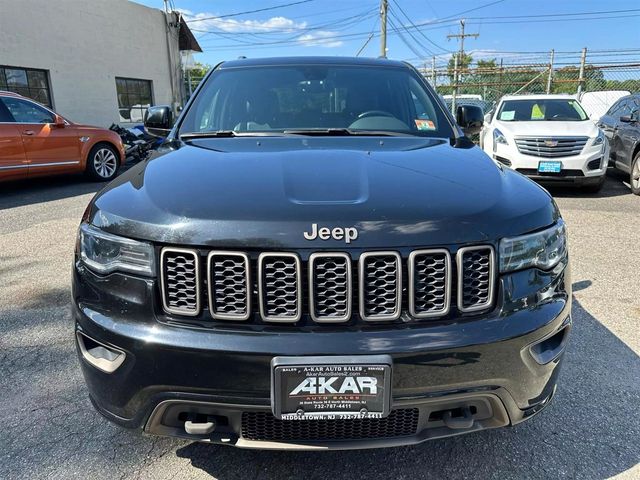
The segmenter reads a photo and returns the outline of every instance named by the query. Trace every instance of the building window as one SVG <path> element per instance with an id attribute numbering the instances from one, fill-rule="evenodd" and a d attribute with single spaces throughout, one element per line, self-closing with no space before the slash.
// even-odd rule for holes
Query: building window
<path id="1" fill-rule="evenodd" d="M 49 81 L 48 83 L 48 75 L 46 70 L 30 69 L 6 66 L 0 66 L 0 90 L 11 91 L 32 99 L 52 109 Z"/>
<path id="2" fill-rule="evenodd" d="M 148 80 L 144 80 L 116 77 L 116 85 L 118 100 L 120 122 L 143 122 L 145 113 L 152 104 L 152 82 Z"/>

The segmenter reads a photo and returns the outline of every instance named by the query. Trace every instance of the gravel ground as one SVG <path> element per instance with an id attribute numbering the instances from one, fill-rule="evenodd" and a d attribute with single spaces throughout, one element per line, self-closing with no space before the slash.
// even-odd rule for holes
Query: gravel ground
<path id="1" fill-rule="evenodd" d="M 634 197 L 619 176 L 613 175 L 600 195 L 584 195 L 572 190 L 553 191 L 569 227 L 574 287 L 574 327 L 555 402 L 535 419 L 517 427 L 481 432 L 413 447 L 368 451 L 305 453 L 248 451 L 139 435 L 113 426 L 95 412 L 89 402 L 74 351 L 69 302 L 70 267 L 76 229 L 84 208 L 98 186 L 73 177 L 0 185 L 0 424 L 0 478 L 151 478 L 158 479 L 181 478 L 255 479 L 280 478 L 484 478 L 640 478 L 640 281 L 639 228 L 640 222 L 640 197 Z"/>

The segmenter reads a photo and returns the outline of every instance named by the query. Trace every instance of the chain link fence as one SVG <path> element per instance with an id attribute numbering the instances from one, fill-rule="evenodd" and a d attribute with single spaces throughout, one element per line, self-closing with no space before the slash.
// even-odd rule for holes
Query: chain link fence
<path id="1" fill-rule="evenodd" d="M 528 58 L 524 61 L 485 59 L 473 62 L 473 54 L 461 56 L 454 54 L 446 64 L 438 64 L 434 58 L 430 67 L 424 64 L 419 69 L 452 109 L 460 102 L 475 103 L 487 110 L 505 94 L 525 94 L 556 93 L 577 94 L 607 90 L 623 90 L 633 93 L 640 92 L 640 50 L 632 61 L 628 59 L 625 52 L 607 52 L 607 56 L 603 58 L 596 53 L 592 60 L 585 49 L 581 52 L 563 52 L 559 55 L 552 51 L 544 57 Z"/>

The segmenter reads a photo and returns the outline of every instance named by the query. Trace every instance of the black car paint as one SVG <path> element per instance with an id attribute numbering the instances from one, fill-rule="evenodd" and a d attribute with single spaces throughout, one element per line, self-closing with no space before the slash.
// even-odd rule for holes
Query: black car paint
<path id="1" fill-rule="evenodd" d="M 599 121 L 598 125 L 606 135 L 610 145 L 610 153 L 611 165 L 627 173 L 631 170 L 632 162 L 635 157 L 640 151 L 640 95 L 636 94 L 626 96 L 619 99 Z M 622 116 L 614 113 L 621 107 L 623 103 L 629 106 L 625 119 L 621 118 Z"/>
<path id="2" fill-rule="evenodd" d="M 314 250 L 347 251 L 355 261 L 364 250 L 395 249 L 405 258 L 416 247 L 444 247 L 454 255 L 460 246 L 482 243 L 498 248 L 499 239 L 544 229 L 561 218 L 556 205 L 546 191 L 513 170 L 500 168 L 476 147 L 471 149 L 454 127 L 454 138 L 370 137 L 273 137 L 200 139 L 183 142 L 177 138 L 179 119 L 162 152 L 131 168 L 95 196 L 83 219 L 113 234 L 153 242 L 157 253 L 163 245 L 190 246 L 205 251 L 212 247 L 257 252 L 276 249 L 296 252 L 304 262 Z M 156 279 L 118 273 L 103 276 L 93 273 L 76 257 L 73 272 L 73 315 L 79 332 L 128 354 L 121 368 L 109 375 L 80 360 L 93 404 L 107 418 L 129 428 L 144 428 L 155 407 L 165 400 L 207 402 L 229 413 L 229 419 L 243 410 L 269 410 L 270 361 L 276 355 L 348 355 L 389 354 L 393 359 L 393 406 L 421 404 L 424 400 L 485 392 L 500 399 L 508 414 L 508 424 L 518 423 L 543 408 L 553 394 L 562 360 L 561 350 L 549 363 L 537 363 L 529 346 L 570 327 L 571 287 L 568 259 L 563 259 L 551 272 L 531 269 L 499 275 L 494 306 L 487 312 L 465 315 L 453 311 L 443 318 L 417 321 L 404 312 L 397 322 L 369 324 L 354 319 L 343 325 L 314 324 L 306 313 L 297 325 L 266 324 L 257 318 L 248 322 L 216 322 L 202 316 L 188 319 L 163 313 Z M 359 238 L 349 245 L 337 239 L 306 241 L 302 235 L 314 224 L 359 228 Z M 250 66 L 280 62 L 301 62 L 305 59 L 251 60 Z M 351 446 L 382 446 L 394 443 L 361 441 Z M 353 60 L 312 59 L 316 62 Z M 410 444 L 427 438 L 407 439 Z M 335 441 L 324 446 L 340 448 Z"/>

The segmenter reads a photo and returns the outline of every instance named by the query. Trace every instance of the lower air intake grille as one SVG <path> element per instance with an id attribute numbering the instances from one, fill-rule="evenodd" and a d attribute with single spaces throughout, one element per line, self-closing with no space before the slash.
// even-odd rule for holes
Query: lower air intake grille
<path id="1" fill-rule="evenodd" d="M 300 274 L 301 268 L 299 259 L 296 254 L 278 253 L 262 253 L 258 261 L 259 301 L 262 318 L 266 321 L 281 322 L 297 322 L 301 316 L 301 281 Z"/>
<path id="2" fill-rule="evenodd" d="M 243 412 L 242 417 L 242 437 L 249 440 L 264 441 L 317 441 L 350 440 L 388 438 L 410 436 L 415 434 L 417 430 L 419 414 L 418 409 L 401 409 L 391 411 L 388 417 L 380 419 L 317 420 L 282 421 L 277 419 L 269 412 Z"/>
<path id="3" fill-rule="evenodd" d="M 495 261 L 494 253 L 491 247 L 482 246 L 480 247 L 466 247 L 459 250 L 457 255 L 458 273 L 458 307 L 461 311 L 466 312 L 481 310 L 490 306 L 493 300 L 494 265 Z"/>
<path id="4" fill-rule="evenodd" d="M 208 258 L 208 274 L 210 309 L 212 317 L 216 319 L 237 320 L 247 320 L 250 315 L 250 300 L 249 259 L 246 254 L 233 252 L 210 252 Z"/>
<path id="5" fill-rule="evenodd" d="M 360 313 L 363 319 L 373 321 L 394 320 L 400 317 L 401 310 L 401 295 L 402 291 L 401 281 L 402 277 L 401 270 L 401 258 L 397 252 L 370 252 L 361 254 L 359 266 L 360 294 Z"/>
<path id="6" fill-rule="evenodd" d="M 409 292 L 410 314 L 417 318 L 421 318 L 446 314 L 449 310 L 450 303 L 449 296 L 451 278 L 450 267 L 451 262 L 449 252 L 443 249 L 436 250 L 420 250 L 412 252 L 409 259 Z"/>
<path id="7" fill-rule="evenodd" d="M 169 313 L 194 316 L 199 313 L 200 305 L 199 254 L 195 251 L 183 249 L 164 248 L 161 254 L 162 284 L 162 297 L 165 310 Z"/>

